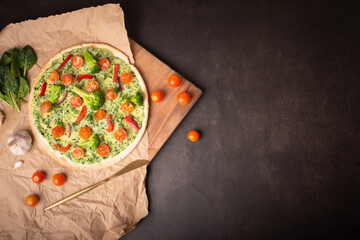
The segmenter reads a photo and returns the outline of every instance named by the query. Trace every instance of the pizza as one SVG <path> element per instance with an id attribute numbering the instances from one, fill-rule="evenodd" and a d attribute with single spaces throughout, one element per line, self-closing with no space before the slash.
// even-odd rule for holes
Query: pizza
<path id="1" fill-rule="evenodd" d="M 112 46 L 105 44 L 92 43 L 72 46 L 58 53 L 49 60 L 40 71 L 36 78 L 35 82 L 30 94 L 29 114 L 30 124 L 35 137 L 43 149 L 53 158 L 65 166 L 77 169 L 90 170 L 103 168 L 111 165 L 126 157 L 136 146 L 145 132 L 148 116 L 148 96 L 145 84 L 138 70 L 130 64 L 127 56 Z"/>

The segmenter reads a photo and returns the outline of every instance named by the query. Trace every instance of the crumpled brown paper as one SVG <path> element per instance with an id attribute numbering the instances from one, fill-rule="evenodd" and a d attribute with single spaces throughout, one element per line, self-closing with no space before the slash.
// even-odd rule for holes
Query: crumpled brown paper
<path id="1" fill-rule="evenodd" d="M 28 105 L 21 104 L 21 113 L 2 104 L 0 109 L 5 112 L 6 118 L 0 130 L 0 239 L 117 239 L 133 229 L 140 220 L 148 214 L 148 201 L 145 188 L 146 167 L 139 168 L 107 183 L 94 190 L 49 211 L 45 212 L 41 209 L 60 199 L 89 185 L 97 182 L 111 175 L 132 161 L 138 159 L 148 159 L 148 136 L 146 132 L 139 144 L 127 158 L 108 168 L 95 171 L 86 171 L 74 170 L 61 166 L 42 151 L 35 140 L 30 152 L 23 156 L 15 156 L 9 150 L 6 143 L 8 136 L 15 131 L 24 129 L 30 131 L 28 119 Z M 50 57 L 60 50 L 79 43 L 94 42 L 108 43 L 121 50 L 130 57 L 130 62 L 134 62 L 124 24 L 124 18 L 122 8 L 117 4 L 108 4 L 103 6 L 87 8 L 72 12 L 9 25 L 0 32 L 0 54 L 13 47 L 23 47 L 28 44 L 33 47 L 38 57 L 37 63 L 28 73 L 27 78 L 31 87 L 36 76 L 40 69 Z M 63 186 L 58 187 L 52 184 L 52 176 L 57 173 L 64 173 L 68 179 Z M 43 171 L 47 174 L 44 182 L 40 184 L 33 183 L 31 178 L 34 171 Z M 25 205 L 25 197 L 31 194 L 39 196 L 40 200 L 36 207 L 32 208 Z M 24 164 L 20 168 L 12 169 L 13 164 L 19 160 L 23 160 Z"/>

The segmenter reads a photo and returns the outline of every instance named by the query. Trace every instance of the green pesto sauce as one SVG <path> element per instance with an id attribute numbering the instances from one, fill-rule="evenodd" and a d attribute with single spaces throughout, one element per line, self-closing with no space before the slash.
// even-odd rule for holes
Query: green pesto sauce
<path id="1" fill-rule="evenodd" d="M 122 102 L 120 97 L 129 97 L 137 92 L 141 92 L 141 88 L 138 79 L 127 63 L 121 59 L 114 56 L 109 50 L 101 48 L 84 47 L 73 50 L 64 54 L 53 62 L 51 66 L 44 72 L 35 87 L 32 105 L 32 113 L 35 119 L 35 125 L 39 132 L 49 143 L 50 147 L 57 151 L 53 146 L 57 144 L 63 147 L 71 145 L 69 152 L 61 153 L 76 163 L 89 164 L 97 163 L 108 158 L 115 157 L 123 151 L 133 142 L 138 133 L 131 128 L 123 118 L 126 116 L 120 109 Z M 124 91 L 120 91 L 117 98 L 112 101 L 106 100 L 104 105 L 100 108 L 106 112 L 106 116 L 112 113 L 112 121 L 114 125 L 114 131 L 110 133 L 106 132 L 107 124 L 106 118 L 99 121 L 94 118 L 95 112 L 88 107 L 86 117 L 79 123 L 75 123 L 83 107 L 75 108 L 71 107 L 70 100 L 73 96 L 79 96 L 72 91 L 75 86 L 86 91 L 86 85 L 89 81 L 96 80 L 100 86 L 99 90 L 104 92 L 109 89 L 118 89 L 118 83 L 113 83 L 113 73 L 115 64 L 119 65 L 118 77 L 125 72 L 131 73 L 133 77 L 130 83 L 123 83 Z M 71 58 L 62 69 L 56 70 L 69 54 L 82 56 L 85 50 L 91 53 L 97 61 L 102 58 L 107 58 L 110 62 L 110 67 L 106 70 L 101 70 L 99 73 L 93 74 L 94 78 L 90 80 L 85 78 L 80 82 L 77 81 L 77 77 L 83 74 L 90 74 L 90 70 L 85 61 L 82 67 L 78 68 L 72 67 Z M 89 147 L 82 147 L 85 151 L 85 156 L 78 160 L 73 157 L 72 152 L 75 147 L 80 147 L 79 143 L 81 139 L 78 134 L 79 130 L 85 126 L 89 127 L 92 131 L 92 134 L 96 134 L 99 138 L 99 144 L 107 144 L 111 151 L 109 155 L 105 157 L 98 155 L 96 150 Z M 65 86 L 59 99 L 61 99 L 65 91 L 68 90 L 68 95 L 64 102 L 60 105 L 53 104 L 53 110 L 45 116 L 40 109 L 42 103 L 49 100 L 51 93 L 50 89 L 52 84 L 58 84 L 62 85 L 61 77 L 66 74 L 71 74 L 74 78 L 74 83 L 69 86 Z M 144 115 L 144 106 L 137 106 L 133 104 L 134 110 L 130 115 L 138 124 L 141 130 Z M 115 131 L 120 128 L 124 128 L 127 132 L 127 137 L 125 141 L 121 142 L 115 139 L 114 135 Z M 66 131 L 64 135 L 60 138 L 54 138 L 52 134 L 52 129 L 58 125 L 63 126 Z M 52 83 L 48 80 L 50 73 L 54 70 L 58 71 L 60 78 L 58 82 Z M 45 95 L 41 98 L 38 98 L 43 82 L 47 82 L 47 87 Z M 68 138 L 68 131 L 67 122 L 72 126 L 71 138 Z"/>

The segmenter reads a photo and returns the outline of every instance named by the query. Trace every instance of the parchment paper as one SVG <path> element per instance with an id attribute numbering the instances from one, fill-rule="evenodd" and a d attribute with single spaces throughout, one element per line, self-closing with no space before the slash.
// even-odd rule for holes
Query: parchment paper
<path id="1" fill-rule="evenodd" d="M 147 131 L 139 144 L 127 158 L 117 164 L 105 169 L 94 171 L 86 171 L 74 170 L 61 166 L 42 151 L 34 139 L 32 149 L 25 156 L 15 156 L 9 150 L 6 143 L 8 136 L 15 131 L 24 129 L 31 132 L 28 120 L 28 105 L 22 104 L 20 113 L 4 104 L 0 108 L 6 115 L 5 122 L 0 128 L 0 239 L 117 239 L 132 230 L 140 220 L 148 214 L 148 201 L 145 188 L 146 167 L 135 170 L 117 178 L 94 190 L 49 211 L 45 212 L 42 209 L 52 203 L 91 184 L 95 183 L 111 175 L 132 161 L 138 159 L 148 159 L 148 137 Z M 9 25 L 0 32 L 0 54 L 9 49 L 15 47 L 21 48 L 28 44 L 33 47 L 38 57 L 37 63 L 28 73 L 27 77 L 31 88 L 37 74 L 46 61 L 57 52 L 65 48 L 79 43 L 94 42 L 107 43 L 121 50 L 130 57 L 130 62 L 134 62 L 124 24 L 124 18 L 122 8 L 117 4 L 108 4 L 103 6 L 87 8 L 72 12 Z M 52 176 L 57 173 L 64 173 L 68 179 L 63 186 L 58 187 L 52 184 Z M 38 196 L 40 201 L 33 209 L 25 205 L 25 197 L 33 193 Z M 31 178 L 33 173 L 40 170 L 46 173 L 46 177 L 42 184 L 34 184 Z M 24 160 L 24 165 L 12 171 L 12 167 L 17 160 Z"/>

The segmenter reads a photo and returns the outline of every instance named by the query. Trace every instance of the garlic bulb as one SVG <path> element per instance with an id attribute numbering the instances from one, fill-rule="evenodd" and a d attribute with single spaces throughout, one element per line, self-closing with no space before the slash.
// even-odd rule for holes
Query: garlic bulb
<path id="1" fill-rule="evenodd" d="M 14 155 L 23 155 L 28 151 L 30 150 L 32 143 L 32 139 L 28 132 L 24 130 L 22 130 L 12 134 L 8 139 L 8 145 L 11 151 Z"/>

